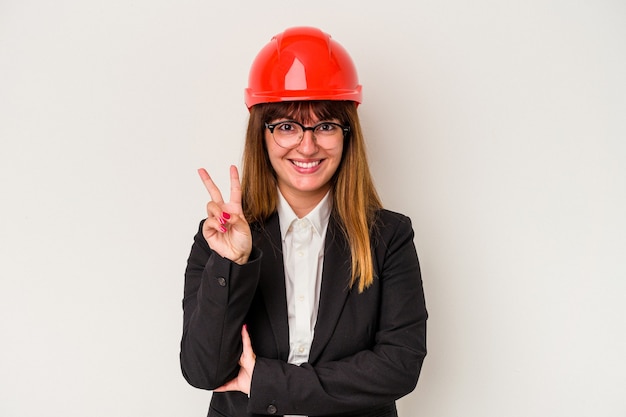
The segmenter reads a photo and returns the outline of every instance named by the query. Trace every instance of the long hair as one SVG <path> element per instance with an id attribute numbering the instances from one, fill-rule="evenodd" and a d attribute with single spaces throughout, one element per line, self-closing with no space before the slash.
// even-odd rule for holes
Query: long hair
<path id="1" fill-rule="evenodd" d="M 350 126 L 350 131 L 345 137 L 341 162 L 331 180 L 331 192 L 333 200 L 333 210 L 350 247 L 352 272 L 350 286 L 356 285 L 360 293 L 372 284 L 374 276 L 370 237 L 370 230 L 373 226 L 376 211 L 382 208 L 382 203 L 374 186 L 367 159 L 366 148 L 355 103 L 350 101 L 296 101 L 290 102 L 269 103 L 256 105 L 251 108 L 243 156 L 242 181 L 242 204 L 245 217 L 251 223 L 257 222 L 261 223 L 276 211 L 278 198 L 276 174 L 271 165 L 265 142 L 265 130 L 264 123 L 282 117 L 287 117 L 305 123 L 314 115 L 319 120 L 338 119 L 341 124 Z"/>

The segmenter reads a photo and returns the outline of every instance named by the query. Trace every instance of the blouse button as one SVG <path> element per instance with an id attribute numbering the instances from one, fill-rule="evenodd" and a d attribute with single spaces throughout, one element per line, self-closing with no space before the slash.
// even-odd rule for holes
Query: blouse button
<path id="1" fill-rule="evenodd" d="M 277 407 L 275 405 L 271 404 L 267 407 L 267 412 L 270 414 L 276 414 L 277 410 Z"/>
<path id="2" fill-rule="evenodd" d="M 222 287 L 225 287 L 226 285 L 226 281 L 224 277 L 218 277 L 217 280 L 218 284 Z"/>

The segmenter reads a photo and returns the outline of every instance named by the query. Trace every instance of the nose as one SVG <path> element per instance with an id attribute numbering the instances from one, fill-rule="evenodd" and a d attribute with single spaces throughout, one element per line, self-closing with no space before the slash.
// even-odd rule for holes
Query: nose
<path id="1" fill-rule="evenodd" d="M 313 134 L 313 131 L 309 130 L 304 130 L 302 139 L 296 149 L 300 153 L 306 155 L 314 154 L 318 149 L 317 143 Z"/>

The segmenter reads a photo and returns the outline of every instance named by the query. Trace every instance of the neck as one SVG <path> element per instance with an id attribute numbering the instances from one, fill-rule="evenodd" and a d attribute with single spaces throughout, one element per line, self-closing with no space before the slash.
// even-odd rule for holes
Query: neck
<path id="1" fill-rule="evenodd" d="M 279 186 L 280 192 L 288 203 L 298 218 L 303 218 L 313 210 L 326 195 L 330 187 L 325 188 L 314 192 L 302 192 L 284 189 Z"/>

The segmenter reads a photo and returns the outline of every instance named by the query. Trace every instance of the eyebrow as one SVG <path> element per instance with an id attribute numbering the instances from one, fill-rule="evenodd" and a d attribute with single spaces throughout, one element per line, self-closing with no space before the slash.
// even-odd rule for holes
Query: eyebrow
<path id="1" fill-rule="evenodd" d="M 321 123 L 334 123 L 341 124 L 340 120 L 337 118 L 321 119 L 317 121 L 309 120 L 306 122 L 298 120 L 295 118 L 286 117 L 282 118 L 280 117 L 276 117 L 278 118 L 272 119 L 272 124 L 284 122 L 294 122 L 299 123 L 303 125 L 305 125 L 305 123 L 311 123 L 311 126 L 320 124 Z"/>

